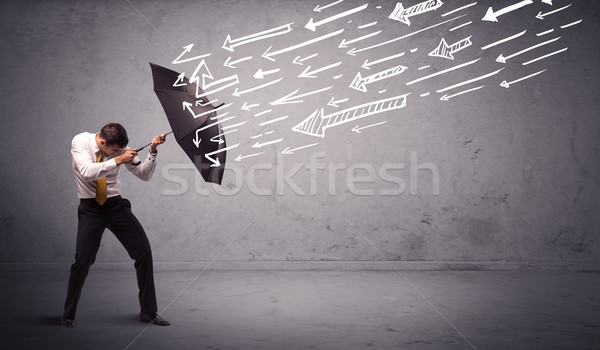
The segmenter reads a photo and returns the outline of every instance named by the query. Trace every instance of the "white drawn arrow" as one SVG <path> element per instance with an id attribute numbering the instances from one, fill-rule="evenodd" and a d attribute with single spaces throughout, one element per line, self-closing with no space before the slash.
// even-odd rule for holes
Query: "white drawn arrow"
<path id="1" fill-rule="evenodd" d="M 485 15 L 482 19 L 482 21 L 487 21 L 498 22 L 498 17 L 528 5 L 533 4 L 533 0 L 524 0 L 514 4 L 506 7 L 494 12 L 492 8 L 493 7 L 489 7 Z"/>
<path id="2" fill-rule="evenodd" d="M 380 125 L 388 122 L 387 121 L 387 120 L 382 122 L 371 124 L 366 126 L 360 127 L 357 125 L 351 130 L 355 132 L 357 133 L 361 133 L 361 130 L 375 126 Z"/>
<path id="3" fill-rule="evenodd" d="M 198 132 L 201 130 L 197 129 L 199 130 L 196 130 L 195 138 L 193 140 L 194 143 L 197 148 L 198 148 L 201 142 L 201 138 L 200 140 Z"/>
<path id="4" fill-rule="evenodd" d="M 275 73 L 280 71 L 280 68 L 275 68 L 277 69 L 263 71 L 263 70 L 259 68 L 259 69 L 253 76 L 254 78 L 259 79 L 264 79 L 265 76 L 271 74 Z"/>
<path id="5" fill-rule="evenodd" d="M 287 95 L 280 98 L 272 102 L 269 103 L 272 105 L 277 105 L 295 103 L 300 103 L 304 101 L 302 100 L 296 100 L 299 98 L 307 96 L 321 92 L 329 89 L 333 86 L 330 86 L 325 88 L 297 95 L 295 94 L 300 90 L 298 89 L 297 89 Z"/>
<path id="6" fill-rule="evenodd" d="M 453 89 L 457 87 L 471 83 L 480 80 L 487 78 L 496 74 L 506 68 L 504 67 L 497 70 L 481 76 L 464 81 L 435 91 L 438 92 L 438 93 Z"/>
<path id="7" fill-rule="evenodd" d="M 436 49 L 429 53 L 429 56 L 439 57 L 448 59 L 453 60 L 454 58 L 453 54 L 463 49 L 472 45 L 471 39 L 470 41 L 471 36 L 463 39 L 449 46 L 443 37 L 440 43 Z"/>
<path id="8" fill-rule="evenodd" d="M 260 32 L 235 39 L 231 39 L 231 35 L 227 35 L 226 39 L 222 47 L 227 50 L 234 52 L 234 47 L 240 46 L 248 43 L 288 33 L 292 30 L 291 24 L 294 22 L 274 28 L 270 29 Z"/>
<path id="9" fill-rule="evenodd" d="M 221 144 L 225 142 L 221 137 L 227 134 L 237 131 L 239 129 L 233 129 L 235 130 L 230 130 L 214 136 L 210 139 L 211 142 L 215 142 Z"/>
<path id="10" fill-rule="evenodd" d="M 381 33 L 381 30 L 353 39 L 349 40 L 343 39 L 342 40 L 338 46 L 338 48 L 345 48 L 350 44 L 372 37 Z"/>
<path id="11" fill-rule="evenodd" d="M 334 32 L 330 33 L 324 35 L 289 47 L 272 52 L 270 52 L 271 46 L 263 53 L 262 57 L 263 57 L 272 61 L 276 61 L 272 57 L 286 52 L 294 50 L 298 48 L 306 46 L 328 38 L 341 34 L 345 29 L 341 29 Z"/>
<path id="12" fill-rule="evenodd" d="M 347 52 L 350 55 L 356 55 L 357 53 L 372 49 L 381 46 L 389 44 L 393 42 L 401 40 L 417 34 L 422 32 L 455 20 L 464 16 L 467 14 L 464 14 L 447 20 L 416 31 L 396 38 L 391 39 L 387 41 L 366 47 L 365 48 L 357 49 L 353 48 Z"/>
<path id="13" fill-rule="evenodd" d="M 202 60 L 197 67 L 191 76 L 189 80 L 192 83 L 196 83 L 196 92 L 195 94 L 197 98 L 203 97 L 209 94 L 217 92 L 237 84 L 239 83 L 239 79 L 237 75 L 234 75 L 227 77 L 221 79 L 215 80 L 208 67 L 205 61 Z M 200 81 L 199 73 L 202 69 L 206 72 L 201 74 L 202 78 L 202 84 Z M 210 90 L 213 86 L 222 85 L 217 88 Z M 200 92 L 200 88 L 204 90 L 204 92 Z"/>
<path id="14" fill-rule="evenodd" d="M 240 161 L 246 158 L 247 158 L 260 155 L 264 153 L 265 152 L 259 152 L 257 153 L 251 154 L 243 156 L 240 154 L 237 158 L 236 156 L 235 161 Z"/>
<path id="15" fill-rule="evenodd" d="M 231 106 L 233 103 L 226 104 L 218 107 L 201 113 L 196 115 L 192 109 L 192 103 L 191 103 L 184 101 L 182 102 L 183 110 L 187 108 L 194 118 L 195 119 L 204 115 L 209 114 L 218 110 Z"/>
<path id="16" fill-rule="evenodd" d="M 239 91 L 236 87 L 236 89 L 232 95 L 233 96 L 238 97 L 244 94 L 263 88 L 274 84 L 277 83 L 283 79 L 284 78 L 279 78 L 261 85 L 257 86 L 245 90 Z"/>
<path id="17" fill-rule="evenodd" d="M 523 35 L 528 30 L 525 30 L 521 32 L 503 39 L 497 41 L 485 46 L 481 47 L 482 50 L 485 50 L 489 48 L 503 43 L 514 39 Z"/>
<path id="18" fill-rule="evenodd" d="M 183 80 L 185 76 L 185 74 L 183 71 L 178 77 L 174 84 L 173 83 L 173 87 L 176 87 L 188 85 L 186 84 L 188 83 L 184 83 Z"/>
<path id="19" fill-rule="evenodd" d="M 386 61 L 399 57 L 403 56 L 406 53 L 404 52 L 398 54 L 386 57 L 371 62 L 370 63 L 368 59 L 366 60 L 365 61 L 361 67 L 362 68 L 366 69 L 370 69 L 370 66 Z"/>
<path id="20" fill-rule="evenodd" d="M 281 138 L 274 140 L 265 142 L 263 143 L 259 143 L 258 141 L 253 145 L 250 147 L 255 148 L 259 148 L 272 144 L 277 143 L 283 140 L 283 138 Z"/>
<path id="21" fill-rule="evenodd" d="M 232 61 L 231 62 L 231 57 L 228 57 L 224 63 L 223 65 L 226 67 L 233 68 L 237 68 L 237 66 L 235 66 L 235 64 L 248 60 L 252 59 L 252 56 L 248 56 Z"/>
<path id="22" fill-rule="evenodd" d="M 351 83 L 349 87 L 360 91 L 367 92 L 367 85 L 381 80 L 387 79 L 400 74 L 405 71 L 407 67 L 400 65 L 396 66 L 371 75 L 367 76 L 363 78 L 359 71 Z"/>
<path id="23" fill-rule="evenodd" d="M 247 104 L 247 102 L 244 102 L 243 106 L 240 108 L 243 110 L 250 111 L 251 109 L 251 108 L 259 106 L 261 104 Z"/>
<path id="24" fill-rule="evenodd" d="M 304 65 L 303 64 L 304 61 L 314 57 L 318 55 L 318 53 L 316 53 L 309 56 L 302 58 L 299 57 L 301 56 L 298 56 L 294 59 L 292 63 L 300 65 Z"/>
<path id="25" fill-rule="evenodd" d="M 513 84 L 519 82 L 537 75 L 542 73 L 547 70 L 545 69 L 532 74 L 531 74 L 515 80 L 508 82 L 505 80 L 499 85 L 506 88 L 508 88 Z"/>
<path id="26" fill-rule="evenodd" d="M 470 92 L 483 88 L 486 85 L 482 85 L 482 86 L 477 87 L 466 90 L 450 95 L 445 94 L 439 99 L 442 101 L 447 101 L 454 97 Z"/>
<path id="27" fill-rule="evenodd" d="M 350 99 L 348 98 L 347 98 L 335 101 L 333 96 L 330 101 L 329 101 L 327 105 L 334 107 L 339 108 L 338 102 L 339 103 L 347 102 Z"/>
<path id="28" fill-rule="evenodd" d="M 211 53 L 201 55 L 190 58 L 184 59 L 186 60 L 181 60 L 181 57 L 185 55 L 186 53 L 190 52 L 194 44 L 189 44 L 191 45 L 184 46 L 184 51 L 171 63 L 174 64 L 178 64 L 191 61 L 194 60 L 203 58 L 211 55 Z"/>
<path id="29" fill-rule="evenodd" d="M 306 148 L 314 146 L 320 144 L 318 143 L 314 143 L 310 144 L 290 149 L 290 147 L 286 147 L 282 152 L 282 154 L 293 154 L 294 152 L 295 151 Z"/>
<path id="30" fill-rule="evenodd" d="M 542 11 L 539 12 L 536 16 L 536 18 L 543 20 L 545 16 L 547 16 L 565 9 L 571 6 L 573 4 L 570 4 L 563 7 L 547 12 L 542 14 Z"/>
<path id="31" fill-rule="evenodd" d="M 321 72 L 334 67 L 339 66 L 342 62 L 340 61 L 335 63 L 334 63 L 324 67 L 310 71 L 310 70 L 312 66 L 307 66 L 307 67 L 303 72 L 298 75 L 299 78 L 318 78 L 314 74 Z"/>
<path id="32" fill-rule="evenodd" d="M 303 121 L 292 128 L 292 130 L 298 132 L 313 136 L 324 138 L 326 129 L 372 115 L 401 108 L 406 106 L 406 98 L 410 93 L 407 94 L 379 100 L 359 105 L 326 115 L 323 108 L 318 109 Z"/>
<path id="33" fill-rule="evenodd" d="M 209 166 L 211 167 L 217 167 L 221 165 L 220 161 L 218 158 L 214 159 L 210 156 L 232 149 L 233 149 L 239 146 L 239 143 L 237 144 L 219 149 L 213 152 L 207 153 L 205 154 L 205 158 L 213 163 Z"/>
<path id="34" fill-rule="evenodd" d="M 438 9 L 443 5 L 443 2 L 439 0 L 428 0 L 405 9 L 401 3 L 397 1 L 395 8 L 389 16 L 389 18 L 406 24 L 410 26 L 410 22 L 409 17 L 415 16 L 421 14 Z"/>
<path id="35" fill-rule="evenodd" d="M 367 8 L 368 4 L 368 3 L 350 10 L 345 11 L 335 15 L 316 22 L 313 22 L 313 18 L 310 18 L 308 22 L 304 27 L 312 31 L 315 31 L 318 26 L 325 24 L 343 17 L 359 12 Z"/>
<path id="36" fill-rule="evenodd" d="M 496 60 L 497 62 L 504 63 L 509 59 L 517 56 L 526 52 L 542 46 L 560 39 L 562 37 L 556 37 L 558 38 L 551 39 L 547 41 L 537 44 L 517 52 L 507 56 L 503 56 L 502 53 Z"/>
<path id="37" fill-rule="evenodd" d="M 317 12 L 321 12 L 321 10 L 328 8 L 337 4 L 344 1 L 345 0 L 340 0 L 336 1 L 327 5 L 322 6 L 318 5 L 315 7 L 313 11 Z"/>

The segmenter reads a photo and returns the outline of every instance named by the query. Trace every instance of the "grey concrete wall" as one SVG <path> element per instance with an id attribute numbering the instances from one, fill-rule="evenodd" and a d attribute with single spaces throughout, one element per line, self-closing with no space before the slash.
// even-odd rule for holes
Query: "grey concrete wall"
<path id="1" fill-rule="evenodd" d="M 170 128 L 152 88 L 149 61 L 191 74 L 197 63 L 171 64 L 185 45 L 194 44 L 193 53 L 212 53 L 205 59 L 216 79 L 238 74 L 240 91 L 282 76 L 282 82 L 237 98 L 232 87 L 212 96 L 222 102 L 234 102 L 231 115 L 247 123 L 226 138 L 229 145 L 240 144 L 228 153 L 228 169 L 221 189 L 206 185 L 191 167 L 191 163 L 171 137 L 159 150 L 159 166 L 148 184 L 122 171 L 123 195 L 129 198 L 152 243 L 156 262 L 224 260 L 539 260 L 597 261 L 598 255 L 600 152 L 598 2 L 574 1 L 572 6 L 541 20 L 533 18 L 539 11 L 548 12 L 569 4 L 558 0 L 552 6 L 538 2 L 504 15 L 496 23 L 480 21 L 488 7 L 503 8 L 516 1 L 478 1 L 478 5 L 446 16 L 439 15 L 472 2 L 448 1 L 436 11 L 412 17 L 410 26 L 388 18 L 396 2 L 372 0 L 364 11 L 320 26 L 314 33 L 303 26 L 310 17 L 321 20 L 364 4 L 350 0 L 314 13 L 318 1 L 127 1 L 90 2 L 44 1 L 3 1 L 0 5 L 0 45 L 2 133 L 0 140 L 1 179 L 0 232 L 0 262 L 71 262 L 74 255 L 77 199 L 69 149 L 72 136 L 83 131 L 97 132 L 107 122 L 118 121 L 127 128 L 133 147 L 148 142 L 153 136 Z M 329 129 L 323 139 L 290 130 L 321 106 L 328 113 L 410 91 L 406 107 Z M 240 46 L 232 53 L 221 48 L 228 33 L 234 39 L 293 22 L 291 33 Z M 409 67 L 404 74 L 368 85 L 367 93 L 348 88 L 359 70 L 364 77 L 399 64 Z M 279 50 L 343 28 L 343 35 L 276 56 L 275 63 L 260 57 L 270 45 Z M 254 117 L 274 100 L 299 88 L 298 94 L 332 86 L 328 91 L 303 98 L 303 103 L 274 106 L 270 115 Z M 455 53 L 455 60 L 427 56 L 444 37 L 450 45 L 470 35 L 473 45 Z M 97 261 L 123 261 L 129 259 L 115 238 L 106 231 Z M 351 47 L 362 48 L 423 29 L 462 14 L 467 16 L 355 56 L 345 54 Z M 443 102 L 437 90 L 503 68 L 498 74 L 452 90 L 448 94 L 486 85 Z M 500 64 L 494 59 L 560 36 L 559 40 Z M 410 85 L 405 83 L 478 58 L 477 64 Z M 343 62 L 314 79 L 297 77 L 310 64 L 314 70 L 339 61 Z M 382 33 L 340 50 L 340 39 L 350 40 L 378 30 Z M 256 149 L 254 135 L 276 131 L 261 142 L 283 138 L 280 142 Z M 524 36 L 483 51 L 480 47 L 526 30 Z M 406 55 L 363 69 L 360 65 L 406 51 Z M 279 71 L 260 81 L 251 77 L 258 69 Z M 545 69 L 543 73 L 504 88 L 499 85 Z M 527 65 L 521 63 L 564 48 L 568 50 Z M 229 56 L 233 60 L 253 56 L 231 68 L 222 65 Z M 302 66 L 292 63 L 294 57 L 316 54 Z M 265 127 L 259 122 L 287 115 L 287 119 Z M 327 105 L 331 98 L 349 100 L 337 108 Z M 318 143 L 290 154 L 281 154 L 286 149 Z M 261 104 L 250 111 L 241 110 L 244 103 Z M 360 30 L 356 27 L 374 21 L 378 24 Z M 236 162 L 235 157 L 265 152 Z M 581 23 L 565 28 L 559 27 L 581 19 Z M 469 20 L 472 24 L 451 30 Z M 351 129 L 368 126 L 359 133 Z M 553 33 L 535 36 L 553 28 Z"/>

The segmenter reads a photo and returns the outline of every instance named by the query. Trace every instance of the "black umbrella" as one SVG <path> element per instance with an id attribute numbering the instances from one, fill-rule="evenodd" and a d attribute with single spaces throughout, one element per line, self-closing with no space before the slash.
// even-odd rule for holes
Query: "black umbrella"
<path id="1" fill-rule="evenodd" d="M 215 107 L 204 97 L 200 99 L 196 98 L 196 93 L 205 94 L 199 87 L 175 71 L 150 63 L 154 84 L 154 90 L 165 112 L 175 138 L 183 150 L 187 154 L 206 181 L 221 184 L 226 160 L 226 147 L 225 138 L 221 130 L 220 124 L 216 118 L 216 109 L 221 106 Z"/>

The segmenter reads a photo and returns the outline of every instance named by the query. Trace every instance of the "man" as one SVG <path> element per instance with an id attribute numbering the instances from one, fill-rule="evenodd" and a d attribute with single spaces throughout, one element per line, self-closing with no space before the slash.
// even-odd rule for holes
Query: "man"
<path id="1" fill-rule="evenodd" d="M 111 123 L 104 126 L 98 134 L 84 132 L 73 137 L 71 148 L 73 170 L 77 184 L 77 192 L 80 202 L 78 209 L 78 223 L 75 261 L 71 267 L 64 312 L 62 317 L 61 326 L 67 328 L 75 327 L 76 310 L 84 282 L 90 267 L 94 262 L 105 227 L 113 233 L 125 248 L 129 256 L 134 259 L 139 291 L 140 315 L 138 320 L 161 326 L 167 326 L 171 324 L 156 314 L 157 307 L 153 274 L 153 264 L 150 244 L 142 226 L 132 212 L 130 202 L 120 195 L 119 171 L 121 164 L 139 178 L 146 181 L 150 180 L 156 165 L 157 146 L 165 142 L 166 134 L 158 135 L 152 141 L 149 154 L 144 162 L 138 161 L 136 150 L 127 148 L 128 138 L 124 127 L 116 123 Z"/>

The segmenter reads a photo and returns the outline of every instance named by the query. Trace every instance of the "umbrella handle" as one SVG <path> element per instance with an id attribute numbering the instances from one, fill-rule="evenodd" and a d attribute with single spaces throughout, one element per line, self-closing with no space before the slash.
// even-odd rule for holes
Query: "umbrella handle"
<path id="1" fill-rule="evenodd" d="M 152 142 L 134 150 L 137 152 L 139 152 L 148 146 L 152 144 Z M 132 163 L 133 166 L 137 166 L 142 163 L 139 161 L 135 163 Z M 173 131 L 167 132 L 165 136 L 169 134 L 173 133 Z"/>

